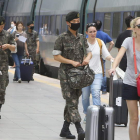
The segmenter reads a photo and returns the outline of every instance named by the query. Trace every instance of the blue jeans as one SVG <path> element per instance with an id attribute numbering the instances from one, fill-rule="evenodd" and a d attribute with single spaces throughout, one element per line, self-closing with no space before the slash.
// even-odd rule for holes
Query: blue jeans
<path id="1" fill-rule="evenodd" d="M 15 69 L 14 79 L 16 79 L 17 80 L 21 78 L 20 69 L 20 64 L 23 56 L 21 56 L 15 53 L 12 53 L 12 57 L 14 61 L 16 66 Z"/>
<path id="2" fill-rule="evenodd" d="M 107 87 L 106 82 L 106 73 L 105 62 L 106 62 L 103 58 L 103 63 L 104 71 L 104 75 L 101 88 L 101 91 L 106 92 Z"/>
<path id="3" fill-rule="evenodd" d="M 90 94 L 91 92 L 92 96 L 93 105 L 101 105 L 100 97 L 101 83 L 102 85 L 103 75 L 101 74 L 95 74 L 95 78 L 92 84 L 89 86 L 82 89 L 82 99 L 83 109 L 84 109 L 83 111 L 86 115 L 87 113 L 87 109 L 90 104 Z"/>

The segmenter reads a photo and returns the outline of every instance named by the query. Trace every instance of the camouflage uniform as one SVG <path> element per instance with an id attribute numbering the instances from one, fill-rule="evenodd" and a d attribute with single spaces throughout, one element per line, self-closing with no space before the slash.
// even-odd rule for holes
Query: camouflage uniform
<path id="1" fill-rule="evenodd" d="M 31 54 L 31 58 L 34 64 L 34 70 L 35 72 L 35 67 L 37 63 L 36 60 L 36 53 L 37 45 L 36 41 L 39 41 L 38 33 L 37 32 L 33 30 L 32 33 L 30 33 L 27 31 L 26 30 L 27 37 L 27 41 L 26 41 L 29 54 L 30 56 Z"/>
<path id="2" fill-rule="evenodd" d="M 69 64 L 67 64 L 61 63 L 60 66 L 59 72 L 59 76 L 62 92 L 63 97 L 66 101 L 66 104 L 64 112 L 64 120 L 66 120 L 68 122 L 73 122 L 73 123 L 77 122 L 81 122 L 81 118 L 78 109 L 79 97 L 80 97 L 82 93 L 81 89 L 74 89 L 70 88 L 70 87 L 67 80 L 66 73 L 65 73 L 67 69 L 72 68 L 73 68 L 73 66 Z M 65 58 L 82 63 L 83 61 L 84 55 L 84 51 L 82 46 L 82 42 L 80 40 L 80 36 L 84 36 L 81 34 L 77 34 L 76 38 L 69 30 L 67 33 L 64 33 L 59 36 L 55 43 L 54 49 L 53 51 L 53 55 L 60 55 L 64 57 Z M 90 51 L 86 39 L 84 38 L 85 47 L 87 48 L 87 51 Z"/>
<path id="3" fill-rule="evenodd" d="M 8 71 L 8 56 L 10 51 L 7 49 L 4 51 L 0 48 L 0 71 L 2 72 L 2 76 L 0 73 L 0 104 L 4 104 L 5 100 L 5 94 L 6 86 L 7 88 L 9 82 Z M 0 31 L 0 41 L 1 45 L 6 44 L 16 45 L 15 44 L 14 38 L 7 32 L 8 31 L 2 30 L 2 31 L 1 33 Z"/>

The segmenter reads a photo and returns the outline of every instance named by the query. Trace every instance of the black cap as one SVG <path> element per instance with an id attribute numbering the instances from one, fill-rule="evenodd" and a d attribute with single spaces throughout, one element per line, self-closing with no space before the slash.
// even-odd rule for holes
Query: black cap
<path id="1" fill-rule="evenodd" d="M 5 21 L 4 17 L 0 16 L 0 25 L 6 24 L 5 23 Z"/>
<path id="2" fill-rule="evenodd" d="M 68 21 L 68 22 L 72 20 L 80 17 L 80 16 L 79 12 L 73 11 L 69 13 L 66 15 L 66 21 Z"/>
<path id="3" fill-rule="evenodd" d="M 27 26 L 31 26 L 29 25 L 34 24 L 34 21 L 31 21 L 27 23 Z"/>

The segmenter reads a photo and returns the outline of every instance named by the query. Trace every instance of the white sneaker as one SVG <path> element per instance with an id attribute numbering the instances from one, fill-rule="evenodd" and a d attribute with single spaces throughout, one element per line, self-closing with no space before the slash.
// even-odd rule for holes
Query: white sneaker
<path id="1" fill-rule="evenodd" d="M 86 124 L 86 115 L 83 121 L 84 124 Z"/>
<path id="2" fill-rule="evenodd" d="M 21 79 L 18 79 L 18 83 L 21 83 Z"/>

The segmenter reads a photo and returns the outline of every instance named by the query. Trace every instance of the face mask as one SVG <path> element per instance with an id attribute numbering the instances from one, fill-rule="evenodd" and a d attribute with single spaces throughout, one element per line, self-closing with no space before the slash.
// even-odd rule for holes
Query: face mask
<path id="1" fill-rule="evenodd" d="M 71 23 L 71 27 L 70 27 L 72 30 L 77 31 L 79 29 L 80 25 L 80 23 Z"/>
<path id="2" fill-rule="evenodd" d="M 11 24 L 12 29 L 14 26 L 14 24 Z"/>
<path id="3" fill-rule="evenodd" d="M 31 26 L 30 29 L 33 30 L 34 28 L 34 26 Z"/>

